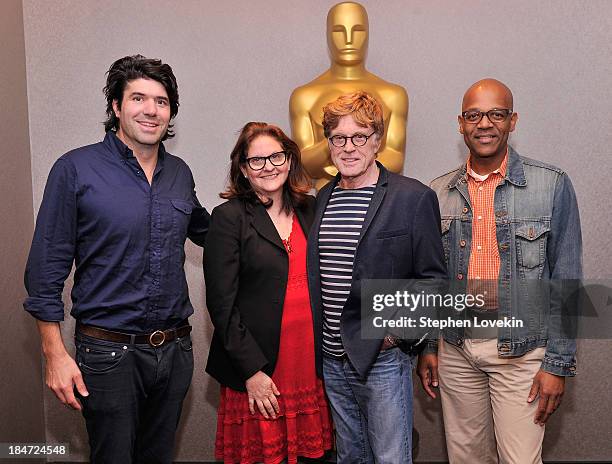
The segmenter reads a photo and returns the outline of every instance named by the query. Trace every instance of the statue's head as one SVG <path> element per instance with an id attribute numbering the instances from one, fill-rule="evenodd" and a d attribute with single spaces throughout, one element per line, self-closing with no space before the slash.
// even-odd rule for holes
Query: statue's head
<path id="1" fill-rule="evenodd" d="M 360 4 L 353 2 L 343 2 L 332 7 L 329 12 L 327 18 L 327 35 L 328 45 L 332 60 L 338 64 L 349 65 L 359 64 L 365 60 L 368 43 L 368 17 L 365 8 Z"/>

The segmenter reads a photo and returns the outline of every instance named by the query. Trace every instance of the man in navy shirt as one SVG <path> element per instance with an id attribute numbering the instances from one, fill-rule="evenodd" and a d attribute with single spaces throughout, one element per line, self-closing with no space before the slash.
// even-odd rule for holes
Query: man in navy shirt
<path id="1" fill-rule="evenodd" d="M 70 407 L 82 411 L 86 421 L 93 463 L 172 462 L 175 432 L 193 373 L 193 359 L 188 318 L 193 312 L 184 272 L 184 244 L 187 236 L 197 245 L 203 245 L 210 217 L 196 197 L 191 171 L 184 161 L 166 152 L 161 142 L 174 135 L 170 123 L 179 110 L 177 82 L 170 66 L 159 61 L 136 55 L 119 59 L 110 67 L 104 92 L 107 100 L 106 136 L 102 142 L 73 150 L 57 160 L 49 175 L 38 217 L 24 280 L 29 294 L 23 305 L 37 320 L 46 362 L 46 382 L 61 402 Z M 62 340 L 59 323 L 65 316 L 61 298 L 64 282 L 75 263 L 71 314 L 77 321 L 75 338 L 76 360 L 69 355 Z"/>

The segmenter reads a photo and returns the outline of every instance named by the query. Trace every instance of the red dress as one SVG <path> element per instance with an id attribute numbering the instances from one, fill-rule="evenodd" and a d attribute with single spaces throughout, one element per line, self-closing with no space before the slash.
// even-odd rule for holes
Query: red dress
<path id="1" fill-rule="evenodd" d="M 330 416 L 321 380 L 316 377 L 315 371 L 313 326 L 307 282 L 306 265 L 306 239 L 298 221 L 294 219 L 288 245 L 289 267 L 288 281 L 283 310 L 278 358 L 272 378 L 280 393 L 277 399 L 281 410 L 276 419 L 265 419 L 255 405 L 255 415 L 250 415 L 247 393 L 221 386 L 221 391 L 215 447 L 215 456 L 227 463 L 251 464 L 257 462 L 268 464 L 278 464 L 286 458 L 289 464 L 296 463 L 298 456 L 316 458 L 332 447 L 332 433 Z"/>

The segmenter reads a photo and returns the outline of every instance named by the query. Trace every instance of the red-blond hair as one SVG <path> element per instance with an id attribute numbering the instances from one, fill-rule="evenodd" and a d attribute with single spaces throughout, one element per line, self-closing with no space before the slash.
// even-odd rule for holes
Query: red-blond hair
<path id="1" fill-rule="evenodd" d="M 323 125 L 325 137 L 329 137 L 332 130 L 337 127 L 341 118 L 350 114 L 357 124 L 366 127 L 372 127 L 380 140 L 384 133 L 384 123 L 382 105 L 373 97 L 364 91 L 359 91 L 352 94 L 343 95 L 323 107 Z"/>

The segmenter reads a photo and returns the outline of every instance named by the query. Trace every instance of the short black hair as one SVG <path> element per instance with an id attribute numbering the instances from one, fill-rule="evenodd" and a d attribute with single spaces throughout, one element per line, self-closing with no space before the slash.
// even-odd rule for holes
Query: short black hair
<path id="1" fill-rule="evenodd" d="M 107 118 L 104 124 L 106 133 L 111 130 L 117 131 L 119 127 L 119 120 L 116 116 L 113 109 L 113 101 L 117 101 L 119 107 L 121 107 L 124 91 L 129 81 L 142 78 L 155 80 L 163 85 L 168 95 L 170 107 L 170 115 L 172 120 L 178 112 L 179 102 L 178 87 L 176 79 L 171 67 L 158 59 L 150 59 L 138 54 L 121 58 L 115 61 L 108 70 L 106 84 L 103 90 L 107 103 L 106 112 Z M 173 125 L 169 125 L 163 140 L 174 137 Z"/>

